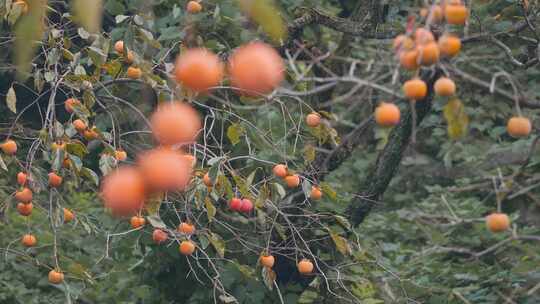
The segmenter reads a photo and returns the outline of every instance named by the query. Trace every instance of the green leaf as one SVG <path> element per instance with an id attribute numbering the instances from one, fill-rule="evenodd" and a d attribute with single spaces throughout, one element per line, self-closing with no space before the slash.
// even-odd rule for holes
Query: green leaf
<path id="1" fill-rule="evenodd" d="M 77 171 L 81 171 L 82 169 L 82 159 L 77 156 L 70 154 L 68 156 Z M 61 151 L 60 149 L 59 151 Z"/>
<path id="2" fill-rule="evenodd" d="M 13 87 L 14 86 L 11 86 L 8 91 L 6 97 L 6 103 L 8 107 L 8 109 L 14 113 L 17 113 L 16 106 L 17 99 L 15 91 Z"/>
<path id="3" fill-rule="evenodd" d="M 316 155 L 316 151 L 314 146 L 309 144 L 304 147 L 304 162 L 305 164 L 309 164 L 315 160 Z"/>
<path id="4" fill-rule="evenodd" d="M 254 270 L 250 267 L 246 265 L 238 264 L 240 263 L 236 262 L 234 263 L 240 272 L 241 273 L 247 278 L 253 278 L 254 274 Z"/>
<path id="5" fill-rule="evenodd" d="M 239 303 L 239 301 L 234 297 L 230 295 L 223 295 L 225 294 L 221 295 L 220 294 L 219 299 L 220 301 L 226 304 L 233 303 Z"/>
<path id="6" fill-rule="evenodd" d="M 330 198 L 331 200 L 336 201 L 337 201 L 337 194 L 335 190 L 329 184 L 325 182 L 322 182 L 321 185 L 322 192 Z"/>
<path id="7" fill-rule="evenodd" d="M 81 142 L 76 140 L 75 140 L 67 144 L 66 145 L 66 150 L 68 153 L 76 155 L 81 158 L 84 158 L 85 155 L 89 153 L 86 146 Z"/>
<path id="8" fill-rule="evenodd" d="M 240 141 L 240 136 L 244 134 L 245 130 L 243 126 L 238 123 L 234 123 L 228 127 L 227 132 L 227 136 L 231 143 L 234 145 L 238 144 Z"/>
<path id="9" fill-rule="evenodd" d="M 208 197 L 205 200 L 205 205 L 207 212 L 208 221 L 211 222 L 215 216 L 216 212 L 217 211 L 215 206 L 213 204 Z"/>
<path id="10" fill-rule="evenodd" d="M 117 76 L 120 72 L 122 68 L 122 63 L 117 60 L 113 60 L 102 65 L 102 68 L 111 76 Z"/>
<path id="11" fill-rule="evenodd" d="M 167 227 L 165 223 L 163 222 L 159 216 L 160 215 L 150 215 L 145 218 L 149 221 L 149 223 L 155 228 L 162 229 L 166 229 Z"/>
<path id="12" fill-rule="evenodd" d="M 82 175 L 88 178 L 97 186 L 99 185 L 99 178 L 97 174 L 92 170 L 88 168 L 84 167 L 81 170 L 81 175 Z"/>
<path id="13" fill-rule="evenodd" d="M 254 178 L 255 178 L 255 175 L 257 171 L 257 169 L 255 169 L 246 179 L 246 187 L 248 187 L 248 188 L 252 186 Z"/>
<path id="14" fill-rule="evenodd" d="M 54 136 L 55 138 L 59 138 L 63 137 L 64 133 L 64 128 L 62 124 L 59 121 L 55 120 L 54 123 Z"/>
<path id="15" fill-rule="evenodd" d="M 317 292 L 309 289 L 306 289 L 300 296 L 297 302 L 299 304 L 308 304 L 315 303 L 315 300 L 317 300 L 319 296 Z"/>
<path id="16" fill-rule="evenodd" d="M 311 189 L 312 187 L 309 181 L 305 179 L 304 179 L 302 183 L 302 189 L 305 197 L 308 198 L 310 197 Z"/>
<path id="17" fill-rule="evenodd" d="M 282 185 L 278 183 L 273 183 L 274 188 L 278 194 L 281 200 L 282 199 L 286 196 L 286 191 Z"/>
<path id="18" fill-rule="evenodd" d="M 224 258 L 225 250 L 225 243 L 221 237 L 221 236 L 212 232 L 209 232 L 208 237 L 209 240 L 212 245 L 215 249 L 219 257 Z"/>
<path id="19" fill-rule="evenodd" d="M 245 180 L 240 176 L 235 174 L 233 177 L 235 183 L 242 196 L 247 197 L 251 196 L 250 195 L 249 188 L 248 188 Z"/>
<path id="20" fill-rule="evenodd" d="M 58 149 L 54 151 L 53 152 L 52 158 L 53 156 L 52 162 L 52 166 L 51 166 L 53 171 L 58 171 L 61 169 L 65 156 L 65 151 L 61 150 L 62 149 Z"/>

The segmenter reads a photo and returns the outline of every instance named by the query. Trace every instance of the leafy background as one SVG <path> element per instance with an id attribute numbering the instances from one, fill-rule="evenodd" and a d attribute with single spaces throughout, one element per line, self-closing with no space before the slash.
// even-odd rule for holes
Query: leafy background
<path id="1" fill-rule="evenodd" d="M 459 138 L 449 138 L 444 113 L 447 101 L 435 99 L 433 109 L 417 130 L 417 141 L 407 153 L 383 200 L 375 203 L 375 210 L 350 234 L 339 221 L 328 224 L 329 231 L 313 229 L 312 234 L 333 240 L 315 248 L 320 258 L 343 266 L 343 282 L 361 303 L 509 303 L 536 303 L 540 301 L 540 247 L 537 241 L 513 240 L 483 255 L 473 256 L 509 237 L 509 233 L 491 234 L 485 227 L 483 217 L 496 209 L 496 195 L 500 196 L 503 211 L 509 213 L 519 235 L 538 235 L 540 222 L 537 180 L 540 156 L 535 148 L 521 179 L 506 178 L 502 193 L 495 193 L 491 179 L 498 176 L 510 177 L 519 170 L 537 135 L 521 140 L 511 139 L 505 132 L 505 121 L 514 113 L 513 102 L 479 88 L 466 79 L 457 78 L 460 99 L 467 117 L 457 125 L 468 132 Z M 36 208 L 30 220 L 41 245 L 32 249 L 23 249 L 19 244 L 20 235 L 28 228 L 26 221 L 17 215 L 11 197 L 19 167 L 14 159 L 4 158 L 8 171 L 0 176 L 0 197 L 3 202 L 0 244 L 3 262 L 0 266 L 0 303 L 213 303 L 212 285 L 208 280 L 195 278 L 186 259 L 179 255 L 175 245 L 158 247 L 152 244 L 150 229 L 124 234 L 130 223 L 113 219 L 103 211 L 91 173 L 73 173 L 63 190 L 61 205 L 73 208 L 78 220 L 59 229 L 61 264 L 67 275 L 67 284 L 53 287 L 46 279 L 52 240 L 46 209 Z M 160 62 L 161 58 L 174 57 L 187 42 L 208 47 L 224 57 L 238 45 L 259 38 L 268 39 L 263 28 L 250 22 L 236 1 L 203 2 L 204 12 L 195 16 L 185 13 L 185 1 L 133 1 L 105 0 L 102 24 L 104 35 L 95 35 L 78 26 L 46 31 L 43 47 L 46 51 L 35 58 L 29 77 L 16 81 L 12 39 L 18 20 L 7 11 L 8 1 L 2 1 L 2 37 L 0 93 L 7 95 L 9 88 L 14 87 L 19 111 L 33 99 L 46 106 L 47 99 L 34 95 L 31 91 L 43 92 L 66 66 L 71 66 L 66 89 L 59 92 L 57 109 L 62 109 L 61 101 L 81 88 L 85 80 L 97 86 L 95 77 L 103 71 L 101 82 L 125 72 L 126 65 L 119 59 L 110 55 L 109 44 L 122 38 L 137 54 L 137 62 L 144 72 L 144 81 L 155 87 L 165 86 L 168 67 Z M 374 102 L 391 97 L 367 90 L 354 95 L 349 103 L 335 105 L 332 110 L 332 128 L 313 132 L 299 126 L 303 116 L 317 101 L 317 97 L 307 97 L 304 104 L 287 104 L 289 116 L 284 117 L 283 105 L 250 107 L 250 101 L 228 96 L 238 106 L 229 112 L 205 111 L 219 123 L 214 132 L 225 136 L 226 147 L 235 155 L 251 154 L 253 158 L 280 161 L 285 154 L 298 170 L 307 166 L 318 142 L 346 132 L 370 115 Z M 217 246 L 209 240 L 198 240 L 214 256 L 218 256 L 220 247 L 226 249 L 226 259 L 216 259 L 222 284 L 232 297 L 221 296 L 220 301 L 246 303 L 279 303 L 279 294 L 265 284 L 265 276 L 257 265 L 257 254 L 230 243 L 227 231 L 212 228 L 228 242 Z M 306 207 L 309 211 L 346 216 L 346 207 L 360 192 L 359 186 L 386 142 L 389 131 L 375 128 L 347 160 L 326 179 L 324 201 Z M 507 70 L 531 101 L 540 98 L 538 65 L 516 70 L 504 52 L 485 41 L 465 45 L 464 53 L 452 64 L 457 68 L 489 82 L 492 74 Z M 522 20 L 521 1 L 474 1 L 469 34 L 507 31 Z M 290 273 L 278 273 L 278 285 L 284 303 L 335 303 L 340 301 L 326 289 L 321 277 L 302 278 Z M 358 77 L 374 75 L 396 65 L 390 50 L 390 40 L 369 40 L 350 38 L 350 56 L 366 68 Z M 275 1 L 285 21 L 290 23 L 307 8 L 316 8 L 331 15 L 346 16 L 354 8 L 355 1 Z M 418 12 L 419 1 L 384 1 L 385 17 L 379 28 L 402 32 L 407 14 Z M 302 34 L 307 44 L 323 51 L 336 51 L 341 34 L 324 26 L 312 25 Z M 131 102 L 147 115 L 158 100 L 168 99 L 169 95 L 161 94 L 152 103 L 141 86 L 114 86 L 114 94 Z M 17 135 L 40 136 L 39 112 L 32 106 L 16 124 Z M 533 32 L 502 37 L 517 60 L 524 60 L 530 52 L 526 39 L 536 39 Z M 106 167 L 101 148 L 89 145 L 81 155 L 87 169 L 97 172 Z M 130 154 L 149 146 L 144 134 L 123 141 Z M 16 115 L 0 103 L 0 129 L 5 135 Z M 316 87 L 316 83 L 296 80 L 290 70 L 285 86 L 300 91 Z M 256 170 L 270 175 L 270 169 L 255 162 L 237 162 L 245 177 Z M 56 12 L 49 15 L 51 19 L 64 22 L 73 19 L 69 11 L 59 12 L 65 1 L 50 1 Z M 140 122 L 130 121 L 130 110 L 119 109 L 117 113 L 126 129 L 141 129 Z M 44 177 L 54 156 L 45 153 L 43 161 L 34 166 L 36 176 Z M 104 129 L 110 127 L 104 115 L 96 114 L 94 123 Z M 351 85 L 343 84 L 333 93 L 337 96 L 351 89 Z M 399 83 L 392 83 L 387 77 L 382 80 L 390 89 L 399 90 Z M 525 116 L 536 118 L 539 110 L 523 109 Z M 161 216 L 168 225 L 175 223 L 170 212 Z M 255 130 L 263 130 L 272 143 L 265 142 Z M 355 244 L 350 253 L 340 236 Z M 46 191 L 38 195 L 36 201 L 47 202 Z M 539 7 L 530 1 L 535 22 Z M 58 120 L 65 123 L 70 117 L 62 112 Z M 298 68 L 307 69 L 307 63 L 298 61 Z M 88 105 L 94 102 L 90 95 L 83 100 Z M 30 145 L 23 145 L 21 155 L 28 151 Z M 509 86 L 501 81 L 500 87 L 509 90 Z M 203 99 L 200 103 L 211 104 L 211 99 Z"/>

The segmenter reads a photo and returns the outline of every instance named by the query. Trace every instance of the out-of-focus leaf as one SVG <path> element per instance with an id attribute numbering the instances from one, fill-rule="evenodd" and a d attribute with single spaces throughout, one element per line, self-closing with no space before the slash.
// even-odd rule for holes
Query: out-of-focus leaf
<path id="1" fill-rule="evenodd" d="M 27 1 L 29 8 L 28 13 L 21 18 L 17 23 L 15 30 L 16 39 L 15 40 L 14 55 L 17 68 L 17 77 L 20 79 L 24 79 L 30 68 L 37 41 L 41 40 L 43 34 L 44 28 L 43 28 L 47 2 L 46 0 L 30 0 Z"/>
<path id="2" fill-rule="evenodd" d="M 101 25 L 102 14 L 103 6 L 103 0 L 95 0 L 91 1 L 85 0 L 74 0 L 73 5 L 73 12 L 76 19 L 87 31 L 91 33 L 95 33 L 99 32 Z"/>
<path id="3" fill-rule="evenodd" d="M 241 9 L 257 23 L 261 26 L 264 31 L 276 42 L 285 40 L 287 33 L 287 29 L 280 14 L 280 11 L 273 0 L 239 0 Z"/>
<path id="4" fill-rule="evenodd" d="M 458 139 L 466 135 L 469 123 L 469 119 L 465 111 L 464 106 L 460 100 L 456 98 L 454 98 L 447 103 L 444 108 L 444 116 L 448 124 L 447 128 L 449 137 L 454 140 Z"/>
<path id="5" fill-rule="evenodd" d="M 13 87 L 14 86 L 11 86 L 8 91 L 6 97 L 6 103 L 9 109 L 10 110 L 14 113 L 17 113 L 16 106 L 17 99 L 15 91 Z"/>

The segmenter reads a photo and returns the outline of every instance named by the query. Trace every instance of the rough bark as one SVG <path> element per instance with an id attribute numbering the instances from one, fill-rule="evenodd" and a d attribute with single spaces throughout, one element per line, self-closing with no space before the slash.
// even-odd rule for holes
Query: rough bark
<path id="1" fill-rule="evenodd" d="M 360 195 L 351 202 L 347 213 L 350 217 L 352 223 L 356 226 L 362 223 L 373 207 L 374 202 L 380 201 L 390 182 L 397 172 L 405 150 L 410 142 L 413 130 L 413 116 L 410 107 L 403 115 L 400 124 L 395 127 L 389 136 L 387 145 L 380 153 L 374 166 L 360 187 Z M 416 119 L 416 125 L 418 126 L 429 112 L 432 106 L 433 92 L 433 85 L 437 78 L 441 75 L 440 71 L 426 71 L 421 74 L 421 78 L 428 84 L 428 94 L 425 99 L 415 103 Z M 407 102 L 409 101 L 403 100 L 399 102 Z"/>

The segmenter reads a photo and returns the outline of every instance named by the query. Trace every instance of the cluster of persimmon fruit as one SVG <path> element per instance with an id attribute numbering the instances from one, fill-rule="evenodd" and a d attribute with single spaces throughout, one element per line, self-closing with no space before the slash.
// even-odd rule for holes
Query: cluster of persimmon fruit
<path id="1" fill-rule="evenodd" d="M 24 217 L 29 217 L 32 213 L 34 207 L 33 203 L 34 195 L 29 185 L 31 181 L 29 174 L 21 171 L 16 176 L 18 187 L 14 194 L 14 198 L 17 203 L 16 208 L 19 214 Z M 1 146 L 2 151 L 6 154 L 11 156 L 15 156 L 17 152 L 17 143 L 13 140 L 6 140 Z M 51 189 L 61 187 L 63 179 L 58 173 L 53 171 L 48 174 L 48 185 Z M 29 248 L 37 245 L 38 240 L 36 236 L 30 232 L 25 234 L 21 238 L 22 245 Z M 49 273 L 48 277 L 50 282 L 54 284 L 58 284 L 62 282 L 64 278 L 64 274 L 57 269 L 52 269 Z M 75 216 L 72 210 L 63 207 L 63 219 L 64 223 L 68 223 L 74 220 Z"/>
<path id="2" fill-rule="evenodd" d="M 185 151 L 195 142 L 202 128 L 200 115 L 188 102 L 171 101 L 160 104 L 150 119 L 152 133 L 158 145 L 156 148 L 139 154 L 135 165 L 122 165 L 103 178 L 100 195 L 105 205 L 114 215 L 123 216 L 131 215 L 130 223 L 133 229 L 143 228 L 147 221 L 141 214 L 147 199 L 166 192 L 185 192 L 193 181 L 193 168 L 196 163 L 196 158 Z M 194 48 L 183 51 L 177 58 L 173 77 L 183 89 L 195 94 L 206 94 L 223 82 L 227 73 L 232 89 L 244 96 L 254 97 L 270 93 L 283 81 L 285 68 L 283 60 L 274 48 L 262 42 L 251 42 L 236 49 L 228 59 L 227 69 L 218 56 L 205 48 Z M 179 224 L 176 232 L 157 228 L 152 233 L 153 241 L 157 244 L 161 244 L 172 238 L 180 242 L 179 252 L 188 256 L 195 252 L 196 245 L 192 237 L 197 231 L 194 225 L 187 221 Z M 274 174 L 282 179 L 289 188 L 299 187 L 301 179 L 298 174 L 290 174 L 285 164 L 277 164 L 273 169 Z M 254 210 L 254 203 L 248 198 L 235 197 L 228 201 L 228 208 L 233 211 L 249 214 Z M 314 271 L 312 262 L 303 258 L 297 265 L 300 273 L 306 274 Z M 260 261 L 264 267 L 273 267 L 274 256 L 267 254 L 263 254 Z M 320 123 L 320 115 L 312 112 L 307 119 L 309 125 L 314 127 Z M 315 200 L 322 198 L 322 190 L 318 187 L 313 185 L 310 197 Z M 210 189 L 215 186 L 208 172 L 202 177 L 203 183 Z M 124 56 L 123 42 L 119 41 L 115 45 L 115 51 Z M 317 124 L 312 123 L 314 119 L 319 120 Z"/>
<path id="3" fill-rule="evenodd" d="M 446 32 L 437 39 L 428 26 L 414 28 L 414 23 L 407 27 L 407 32 L 396 37 L 393 42 L 393 49 L 400 64 L 403 69 L 417 72 L 420 67 L 428 67 L 438 63 L 441 57 L 451 58 L 459 54 L 461 47 L 461 40 L 457 35 Z M 444 0 L 439 4 L 433 4 L 420 10 L 420 16 L 426 20 L 427 25 L 442 23 L 459 26 L 465 24 L 469 15 L 468 8 L 459 0 Z M 375 120 L 380 126 L 389 127 L 397 125 L 400 120 L 400 108 L 393 103 L 381 102 L 374 112 Z M 404 82 L 402 88 L 405 98 L 413 102 L 421 101 L 428 95 L 428 85 L 417 76 Z M 530 134 L 532 127 L 529 119 L 518 114 L 507 121 L 507 133 L 516 138 L 526 137 Z M 436 95 L 444 97 L 453 97 L 456 93 L 456 84 L 451 78 L 443 76 L 434 83 L 433 91 Z"/>
<path id="4" fill-rule="evenodd" d="M 422 66 L 430 66 L 436 64 L 442 57 L 451 58 L 459 54 L 461 47 L 461 40 L 456 34 L 445 33 L 436 40 L 434 35 L 427 26 L 414 29 L 410 26 L 407 33 L 399 35 L 393 40 L 393 48 L 402 68 L 416 72 Z M 467 7 L 459 0 L 444 0 L 439 4 L 434 4 L 420 10 L 420 16 L 426 20 L 427 24 L 434 23 L 441 23 L 445 20 L 448 25 L 465 25 L 469 14 Z M 397 125 L 400 120 L 400 110 L 395 104 L 383 102 L 376 109 L 374 114 L 376 122 L 381 126 L 387 127 Z M 402 89 L 405 97 L 413 102 L 424 100 L 428 93 L 428 85 L 421 79 L 416 77 L 404 82 Z M 526 137 L 530 134 L 532 127 L 529 119 L 519 115 L 509 119 L 507 123 L 507 133 L 516 138 Z M 509 216 L 503 213 L 497 212 L 486 216 L 486 224 L 488 229 L 493 232 L 499 232 L 507 230 L 510 225 Z M 433 89 L 435 94 L 444 97 L 453 97 L 456 93 L 456 83 L 448 77 L 444 76 L 435 81 Z"/>

